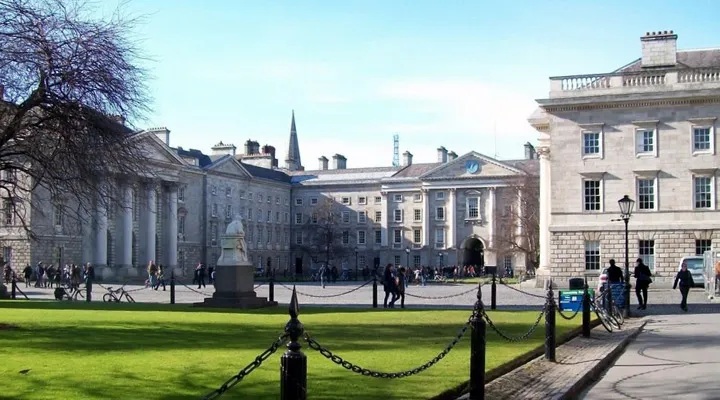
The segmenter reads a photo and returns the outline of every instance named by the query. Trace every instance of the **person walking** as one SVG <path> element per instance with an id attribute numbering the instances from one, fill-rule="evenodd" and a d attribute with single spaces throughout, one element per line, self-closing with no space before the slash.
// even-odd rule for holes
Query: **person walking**
<path id="1" fill-rule="evenodd" d="M 715 284 L 714 288 L 716 296 L 720 291 L 720 260 L 718 260 L 714 267 L 715 277 Z"/>
<path id="2" fill-rule="evenodd" d="M 398 297 L 397 294 L 397 283 L 393 265 L 391 264 L 387 264 L 384 270 L 383 277 L 383 286 L 385 294 L 384 301 L 384 308 L 394 308 L 394 304 Z M 389 304 L 388 303 L 388 298 L 391 297 Z"/>
<path id="3" fill-rule="evenodd" d="M 164 274 L 164 267 L 162 264 L 158 264 L 157 281 L 155 286 L 153 289 L 157 291 L 160 286 L 162 285 L 163 289 L 163 291 L 166 291 L 166 286 Z"/>
<path id="4" fill-rule="evenodd" d="M 319 278 L 322 288 L 325 288 L 326 286 L 326 282 L 325 282 L 327 271 L 326 265 L 322 264 L 318 272 Z"/>
<path id="5" fill-rule="evenodd" d="M 157 266 L 153 261 L 154 260 L 150 260 L 148 264 L 147 270 L 148 276 L 148 283 L 147 281 L 146 287 L 154 288 L 156 284 Z"/>
<path id="6" fill-rule="evenodd" d="M 401 308 L 405 308 L 404 304 L 405 298 L 405 294 L 406 282 L 405 277 L 406 279 L 406 271 L 404 267 L 400 267 L 398 277 L 397 283 L 398 281 L 397 290 L 397 295 L 400 300 L 401 304 Z"/>
<path id="7" fill-rule="evenodd" d="M 643 310 L 647 309 L 648 288 L 652 280 L 652 273 L 649 267 L 645 265 L 642 259 L 638 258 L 637 260 L 637 264 L 634 270 L 634 274 L 636 281 L 635 290 L 639 305 L 638 309 Z"/>
<path id="8" fill-rule="evenodd" d="M 673 285 L 673 289 L 676 289 L 678 286 L 678 282 L 682 298 L 680 306 L 682 310 L 688 312 L 687 301 L 687 297 L 691 287 L 695 285 L 691 274 L 687 267 L 687 263 L 684 261 L 682 262 L 681 269 L 677 274 Z"/>
<path id="9" fill-rule="evenodd" d="M 610 259 L 609 262 L 610 265 L 607 270 L 607 282 L 608 298 L 611 298 L 612 302 L 617 302 L 617 299 L 614 298 L 612 294 L 612 285 L 622 284 L 623 280 L 623 271 L 616 264 L 615 259 Z M 622 290 L 619 292 L 624 293 Z"/>
<path id="10" fill-rule="evenodd" d="M 28 264 L 27 264 L 23 271 L 23 275 L 25 283 L 26 288 L 30 286 L 30 281 L 32 277 L 33 272 L 32 267 Z"/>
<path id="11" fill-rule="evenodd" d="M 198 284 L 197 289 L 204 288 L 206 287 L 205 281 L 206 271 L 206 267 L 201 263 L 200 262 L 196 268 L 197 278 L 197 282 Z"/>

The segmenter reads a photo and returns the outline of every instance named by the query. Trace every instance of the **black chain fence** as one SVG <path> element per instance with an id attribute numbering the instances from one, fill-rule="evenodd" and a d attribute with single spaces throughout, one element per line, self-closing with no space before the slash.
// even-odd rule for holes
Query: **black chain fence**
<path id="1" fill-rule="evenodd" d="M 483 308 L 481 311 L 481 317 L 486 321 L 488 326 L 494 331 L 502 338 L 509 342 L 517 342 L 525 340 L 529 338 L 535 332 L 547 310 L 547 303 L 539 313 L 537 319 L 527 332 L 522 335 L 516 336 L 511 335 L 498 328 L 485 311 Z"/>
<path id="2" fill-rule="evenodd" d="M 326 295 L 315 295 L 301 292 L 282 283 L 278 282 L 274 283 L 290 291 L 295 290 L 297 294 L 307 297 L 316 298 L 327 298 L 338 297 L 346 295 L 356 291 L 364 287 L 373 282 L 373 280 L 368 280 L 368 281 L 354 288 L 341 293 Z"/>
<path id="3" fill-rule="evenodd" d="M 416 295 L 411 293 L 405 292 L 405 296 L 422 299 L 432 300 L 436 300 L 452 298 L 462 296 L 477 291 L 478 287 L 473 286 L 473 288 L 469 290 L 459 293 L 442 296 L 428 296 Z M 479 285 L 481 287 L 487 283 L 485 281 Z"/>

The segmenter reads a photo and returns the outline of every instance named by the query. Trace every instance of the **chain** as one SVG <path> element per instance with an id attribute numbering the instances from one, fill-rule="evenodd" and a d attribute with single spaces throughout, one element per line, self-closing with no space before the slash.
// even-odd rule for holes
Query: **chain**
<path id="1" fill-rule="evenodd" d="M 538 298 L 546 299 L 546 295 L 539 295 L 527 292 L 513 287 L 505 283 L 501 282 L 500 283 L 500 284 L 510 289 L 519 293 L 525 294 L 525 295 Z"/>
<path id="2" fill-rule="evenodd" d="M 212 294 L 210 293 L 205 293 L 190 287 L 181 281 L 179 279 L 175 278 L 176 282 L 178 282 L 183 286 L 191 291 L 204 296 L 212 296 Z"/>
<path id="3" fill-rule="evenodd" d="M 306 293 L 301 292 L 296 290 L 296 293 L 303 296 L 314 298 L 329 298 L 343 296 L 349 294 L 358 290 L 366 286 L 372 282 L 373 282 L 371 279 L 363 284 L 350 290 L 341 293 L 329 295 L 314 295 Z M 278 282 L 277 284 L 282 287 L 290 291 L 294 289 L 283 284 Z"/>
<path id="4" fill-rule="evenodd" d="M 534 324 L 530 327 L 529 331 L 522 335 L 518 336 L 512 336 L 499 329 L 493 322 L 484 310 L 485 309 L 481 310 L 481 315 L 486 321 L 489 326 L 501 337 L 509 342 L 519 342 L 528 339 L 532 335 L 539 325 L 542 318 L 546 311 L 546 305 L 540 312 Z"/>
<path id="5" fill-rule="evenodd" d="M 375 378 L 392 379 L 396 379 L 403 378 L 418 374 L 428 369 L 440 361 L 451 352 L 463 337 L 470 326 L 474 318 L 478 315 L 480 302 L 477 301 L 471 315 L 453 339 L 442 351 L 429 361 L 418 367 L 409 370 L 398 372 L 383 372 L 367 369 L 353 363 L 344 359 L 323 346 L 315 340 L 306 332 L 303 337 L 310 348 L 317 351 L 324 357 L 348 370 L 361 375 Z"/>
<path id="6" fill-rule="evenodd" d="M 424 299 L 436 300 L 441 299 L 445 299 L 457 297 L 468 294 L 468 293 L 477 292 L 478 288 L 473 285 L 473 288 L 469 290 L 459 293 L 450 295 L 442 296 L 426 296 L 414 295 L 406 292 L 405 295 L 409 297 Z M 485 283 L 484 282 L 481 286 L 485 285 Z"/>
<path id="7" fill-rule="evenodd" d="M 230 378 L 217 389 L 214 390 L 203 397 L 203 400 L 207 400 L 219 398 L 219 397 L 239 383 L 253 371 L 262 365 L 270 356 L 274 354 L 285 341 L 288 335 L 284 334 L 273 342 L 270 347 L 256 357 L 253 361 L 238 372 L 237 374 Z"/>
<path id="8" fill-rule="evenodd" d="M 581 309 L 581 307 L 578 307 L 570 317 L 566 316 L 561 310 L 561 309 L 555 301 L 553 298 L 553 302 L 558 313 L 563 319 L 567 320 L 571 320 L 573 319 L 577 316 Z"/>
<path id="9" fill-rule="evenodd" d="M 255 286 L 254 285 L 254 289 L 257 289 L 265 284 L 265 282 L 261 282 Z"/>

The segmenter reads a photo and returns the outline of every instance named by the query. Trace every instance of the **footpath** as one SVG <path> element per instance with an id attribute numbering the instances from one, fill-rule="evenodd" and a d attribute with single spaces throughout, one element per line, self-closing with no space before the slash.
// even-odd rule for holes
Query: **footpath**
<path id="1" fill-rule="evenodd" d="M 584 388 L 600 375 L 617 357 L 632 339 L 639 334 L 645 322 L 645 318 L 627 320 L 622 329 L 609 333 L 600 325 L 593 329 L 589 338 L 579 336 L 558 347 L 556 351 L 556 362 L 546 361 L 543 355 L 485 385 L 485 399 L 535 400 L 540 399 L 576 399 Z M 464 400 L 470 397 L 466 394 L 457 400 Z"/>

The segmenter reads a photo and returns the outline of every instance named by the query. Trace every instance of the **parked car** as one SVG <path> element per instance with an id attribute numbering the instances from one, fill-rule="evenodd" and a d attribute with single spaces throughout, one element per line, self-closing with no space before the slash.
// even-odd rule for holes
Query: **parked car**
<path id="1" fill-rule="evenodd" d="M 681 259 L 678 265 L 678 272 L 681 269 L 683 262 L 687 263 L 688 270 L 689 270 L 692 276 L 695 286 L 699 286 L 704 287 L 705 283 L 704 268 L 704 261 L 703 256 L 686 256 Z"/>

